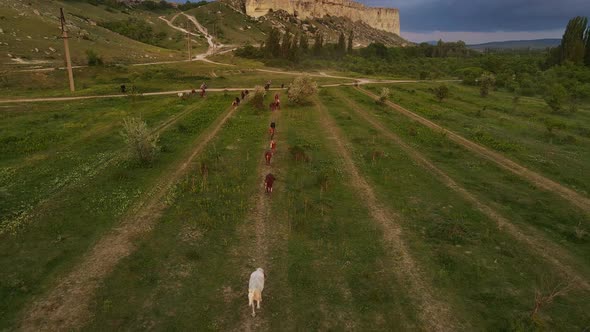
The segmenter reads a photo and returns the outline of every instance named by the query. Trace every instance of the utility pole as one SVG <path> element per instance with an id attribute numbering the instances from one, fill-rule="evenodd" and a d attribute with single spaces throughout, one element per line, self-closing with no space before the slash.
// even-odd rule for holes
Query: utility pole
<path id="1" fill-rule="evenodd" d="M 68 73 L 70 90 L 71 92 L 75 92 L 75 88 L 73 74 L 71 61 L 68 40 L 68 36 L 66 28 L 65 17 L 63 12 L 63 8 L 60 8 L 60 19 L 61 23 L 62 37 L 64 41 L 65 55 L 65 59 Z"/>

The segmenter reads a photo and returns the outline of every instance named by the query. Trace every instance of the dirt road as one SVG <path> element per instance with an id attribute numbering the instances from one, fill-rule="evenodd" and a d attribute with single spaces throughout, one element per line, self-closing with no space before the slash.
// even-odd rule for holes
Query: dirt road
<path id="1" fill-rule="evenodd" d="M 557 194 L 577 207 L 586 213 L 590 215 L 590 199 L 574 191 L 527 168 L 511 160 L 500 154 L 467 139 L 427 119 L 394 103 L 387 101 L 387 105 L 404 115 L 430 128 L 446 134 L 453 141 L 461 145 L 471 151 L 495 163 L 505 169 L 527 180 L 537 187 Z M 371 98 L 378 98 L 378 96 L 362 88 L 357 89 Z"/>

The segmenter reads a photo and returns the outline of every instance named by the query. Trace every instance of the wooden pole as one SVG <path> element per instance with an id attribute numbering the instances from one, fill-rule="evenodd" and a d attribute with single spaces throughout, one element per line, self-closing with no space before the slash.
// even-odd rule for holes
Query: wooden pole
<path id="1" fill-rule="evenodd" d="M 70 91 L 74 93 L 75 89 L 73 74 L 68 41 L 68 36 L 65 21 L 65 17 L 63 12 L 63 8 L 60 8 L 60 12 L 61 16 L 60 16 L 62 35 L 63 41 L 64 39 L 65 57 L 66 63 L 69 80 Z"/>

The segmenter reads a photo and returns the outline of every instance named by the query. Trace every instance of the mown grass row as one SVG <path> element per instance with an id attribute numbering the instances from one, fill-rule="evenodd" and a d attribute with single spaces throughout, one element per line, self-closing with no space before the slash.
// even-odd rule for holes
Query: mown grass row
<path id="1" fill-rule="evenodd" d="M 444 137 L 406 119 L 385 107 L 376 106 L 374 101 L 351 90 L 343 92 L 328 92 L 321 98 L 351 142 L 355 160 L 385 203 L 401 213 L 406 221 L 403 225 L 405 237 L 427 273 L 433 278 L 433 285 L 444 294 L 466 327 L 472 329 L 497 330 L 531 328 L 537 324 L 553 329 L 583 329 L 588 323 L 584 313 L 590 305 L 583 295 L 584 291 L 576 290 L 558 299 L 543 310 L 539 320 L 531 321 L 530 314 L 533 309 L 536 289 L 543 292 L 560 281 L 559 271 L 554 271 L 548 264 L 496 227 L 495 221 L 490 220 L 459 196 L 441 183 L 433 174 L 416 164 L 395 144 L 386 139 L 355 113 L 346 98 L 350 98 L 375 115 L 389 128 L 426 156 L 458 182 L 486 199 L 503 198 L 497 205 L 509 218 L 517 223 L 538 222 L 531 214 L 537 214 L 536 205 L 549 204 L 544 210 L 556 209 L 552 214 L 573 227 L 568 218 L 575 215 L 568 206 L 551 195 L 540 196 L 541 202 L 536 201 L 536 190 L 520 180 L 454 145 Z M 568 247 L 577 257 L 578 266 L 587 273 L 586 245 L 572 244 Z M 553 220 L 549 217 L 540 220 L 548 225 Z M 535 202 L 524 208 L 526 201 Z M 527 200 L 517 198 L 522 194 Z"/>
<path id="2" fill-rule="evenodd" d="M 0 323 L 1 329 L 13 325 L 18 313 L 34 297 L 43 293 L 52 285 L 54 280 L 70 269 L 102 234 L 113 227 L 122 215 L 149 190 L 163 173 L 170 171 L 168 167 L 183 157 L 185 151 L 194 144 L 194 139 L 218 117 L 227 107 L 227 100 L 222 97 L 210 97 L 204 105 L 194 110 L 160 135 L 162 151 L 156 162 L 150 167 L 139 167 L 136 162 L 123 158 L 105 168 L 90 178 L 83 179 L 77 184 L 55 197 L 48 197 L 52 201 L 15 235 L 8 233 L 2 235 L 0 243 L 0 265 L 3 269 L 0 273 L 0 311 L 4 319 Z M 107 151 L 117 146 L 106 146 Z M 118 139 L 111 138 L 113 143 Z"/>
<path id="3" fill-rule="evenodd" d="M 590 173 L 587 166 L 590 161 L 590 113 L 585 104 L 574 114 L 557 115 L 551 112 L 542 100 L 524 97 L 515 100 L 513 95 L 496 91 L 486 98 L 480 97 L 477 89 L 458 85 L 450 85 L 451 95 L 441 103 L 435 100 L 433 93 L 429 90 L 438 84 L 422 83 L 421 84 L 393 85 L 388 87 L 393 90 L 392 101 L 474 141 L 502 153 L 520 163 L 570 187 L 587 196 L 590 192 Z M 377 92 L 383 87 L 377 86 L 369 86 L 370 91 Z"/>

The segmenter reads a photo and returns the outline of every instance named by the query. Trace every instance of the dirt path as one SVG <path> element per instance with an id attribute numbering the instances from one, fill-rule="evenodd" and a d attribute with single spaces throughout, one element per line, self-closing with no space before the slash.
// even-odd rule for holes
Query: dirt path
<path id="1" fill-rule="evenodd" d="M 522 166 L 498 153 L 491 150 L 469 140 L 429 120 L 394 103 L 387 101 L 388 105 L 404 115 L 432 129 L 443 132 L 453 141 L 499 165 L 503 168 L 527 180 L 537 187 L 557 194 L 571 203 L 586 213 L 590 215 L 590 199 L 574 191 L 527 168 Z M 378 98 L 378 96 L 362 88 L 358 88 L 359 91 L 373 98 Z"/>
<path id="2" fill-rule="evenodd" d="M 82 261 L 49 292 L 33 304 L 26 313 L 22 323 L 21 328 L 26 331 L 51 331 L 80 329 L 90 316 L 89 306 L 96 290 L 104 278 L 110 274 L 120 260 L 131 254 L 136 248 L 134 241 L 140 236 L 150 232 L 156 222 L 167 206 L 164 198 L 171 188 L 181 177 L 185 175 L 196 156 L 200 154 L 211 139 L 215 136 L 230 117 L 235 113 L 236 109 L 228 109 L 204 132 L 195 141 L 195 147 L 185 159 L 170 167 L 171 172 L 167 173 L 142 200 L 135 205 L 121 222 L 119 226 L 101 239 L 96 244 L 82 259 Z"/>
<path id="3" fill-rule="evenodd" d="M 407 294 L 416 302 L 418 313 L 417 315 L 427 331 L 449 331 L 457 329 L 457 321 L 453 316 L 448 305 L 435 297 L 433 290 L 410 253 L 408 247 L 403 239 L 400 224 L 402 220 L 401 216 L 389 209 L 378 200 L 371 187 L 362 176 L 357 168 L 347 147 L 347 143 L 340 130 L 319 100 L 316 100 L 318 112 L 328 134 L 333 137 L 336 144 L 331 145 L 343 159 L 344 165 L 350 176 L 351 185 L 358 191 L 360 197 L 366 204 L 371 216 L 379 225 L 383 232 L 383 240 L 392 257 L 390 273 L 394 274 L 402 283 L 408 285 Z"/>
<path id="4" fill-rule="evenodd" d="M 384 136 L 391 140 L 396 144 L 415 162 L 430 172 L 442 183 L 450 189 L 457 193 L 490 219 L 496 222 L 499 229 L 507 233 L 515 239 L 525 245 L 536 256 L 543 257 L 564 279 L 574 281 L 576 285 L 586 290 L 590 290 L 590 285 L 584 276 L 573 268 L 562 261 L 572 262 L 575 261 L 567 251 L 551 242 L 546 240 L 543 235 L 533 229 L 527 228 L 526 233 L 519 227 L 515 225 L 503 216 L 492 207 L 482 202 L 467 190 L 457 183 L 443 171 L 437 167 L 428 159 L 416 150 L 404 142 L 401 138 L 381 124 L 377 118 L 366 111 L 354 101 L 339 93 L 339 97 L 343 99 L 357 114 L 370 124 Z"/>

